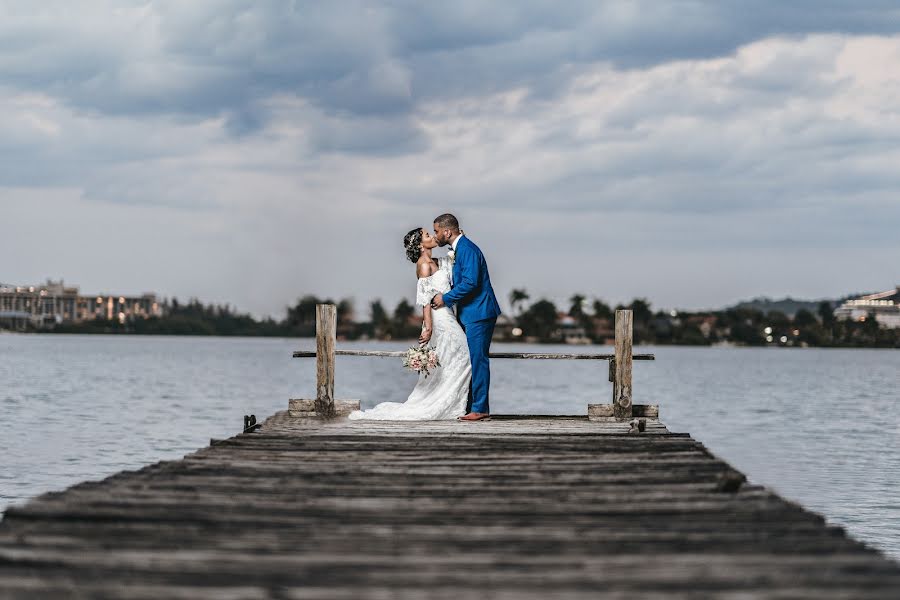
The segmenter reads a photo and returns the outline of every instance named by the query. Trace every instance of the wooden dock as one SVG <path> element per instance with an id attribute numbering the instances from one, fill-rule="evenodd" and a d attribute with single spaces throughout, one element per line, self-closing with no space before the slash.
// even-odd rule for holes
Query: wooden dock
<path id="1" fill-rule="evenodd" d="M 265 599 L 454 598 L 706 598 L 740 600 L 763 598 L 837 599 L 900 598 L 900 565 L 846 536 L 843 530 L 764 488 L 740 483 L 731 468 L 686 434 L 674 434 L 651 418 L 644 433 L 627 435 L 628 423 L 590 421 L 585 417 L 521 417 L 479 422 L 373 423 L 290 418 L 285 411 L 266 420 L 257 432 L 238 435 L 184 457 L 46 495 L 8 510 L 0 526 L 0 598 Z"/>

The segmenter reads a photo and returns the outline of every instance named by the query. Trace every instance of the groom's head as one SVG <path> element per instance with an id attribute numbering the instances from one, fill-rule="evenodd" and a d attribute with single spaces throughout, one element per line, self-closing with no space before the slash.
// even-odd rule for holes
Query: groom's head
<path id="1" fill-rule="evenodd" d="M 452 240 L 459 234 L 459 223 L 456 217 L 448 212 L 435 218 L 434 225 L 435 236 L 440 246 L 444 246 L 450 244 Z"/>

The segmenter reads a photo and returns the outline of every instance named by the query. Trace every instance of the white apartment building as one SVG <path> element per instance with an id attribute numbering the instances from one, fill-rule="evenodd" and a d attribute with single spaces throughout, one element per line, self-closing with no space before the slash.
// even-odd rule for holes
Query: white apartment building
<path id="1" fill-rule="evenodd" d="M 883 327 L 891 329 L 900 328 L 900 285 L 895 289 L 875 294 L 871 294 L 848 300 L 834 311 L 834 315 L 837 319 L 846 320 L 863 321 L 873 314 L 876 321 Z"/>
<path id="2" fill-rule="evenodd" d="M 45 284 L 32 286 L 17 286 L 0 284 L 0 322 L 18 329 L 27 323 L 39 327 L 68 322 L 77 322 L 96 319 L 117 320 L 122 323 L 138 318 L 145 318 L 162 315 L 162 308 L 154 293 L 146 293 L 139 296 L 126 296 L 110 294 L 102 294 L 86 296 L 80 295 L 78 286 L 66 286 L 63 281 L 48 280 Z"/>

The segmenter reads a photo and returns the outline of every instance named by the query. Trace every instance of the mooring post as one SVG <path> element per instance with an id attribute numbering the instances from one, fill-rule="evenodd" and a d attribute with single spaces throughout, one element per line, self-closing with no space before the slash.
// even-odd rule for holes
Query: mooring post
<path id="1" fill-rule="evenodd" d="M 629 419 L 633 417 L 632 404 L 632 392 L 633 332 L 632 311 L 627 309 L 618 309 L 615 314 L 615 348 L 613 394 L 613 411 L 615 419 Z"/>
<path id="2" fill-rule="evenodd" d="M 336 306 L 332 304 L 317 304 L 316 309 L 316 368 L 316 398 L 289 399 L 289 416 L 303 418 L 317 418 L 330 419 L 349 415 L 352 412 L 360 409 L 360 400 L 335 400 L 335 376 L 336 336 L 337 323 L 336 316 Z M 313 352 L 294 352 L 295 357 L 299 355 L 313 357 Z"/>
<path id="3" fill-rule="evenodd" d="M 336 307 L 332 304 L 317 304 L 316 309 L 316 342 L 317 382 L 315 406 L 316 414 L 328 418 L 335 416 L 334 391 L 336 331 Z"/>

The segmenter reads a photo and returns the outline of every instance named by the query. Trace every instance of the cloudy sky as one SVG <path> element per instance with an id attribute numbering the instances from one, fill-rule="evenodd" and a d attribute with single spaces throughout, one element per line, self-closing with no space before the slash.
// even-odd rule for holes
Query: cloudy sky
<path id="1" fill-rule="evenodd" d="M 20 285 L 61 277 L 88 293 L 151 292 L 233 304 L 254 314 L 282 316 L 284 307 L 305 293 L 355 298 L 361 308 L 376 296 L 391 304 L 414 295 L 414 266 L 404 260 L 402 236 L 442 212 L 453 211 L 487 256 L 498 295 L 517 287 L 560 301 L 577 292 L 615 302 L 645 295 L 659 308 L 719 307 L 755 295 L 820 298 L 900 285 L 900 10 L 895 0 L 511 2 L 328 2 L 221 0 L 0 2 L 0 281 Z"/>

